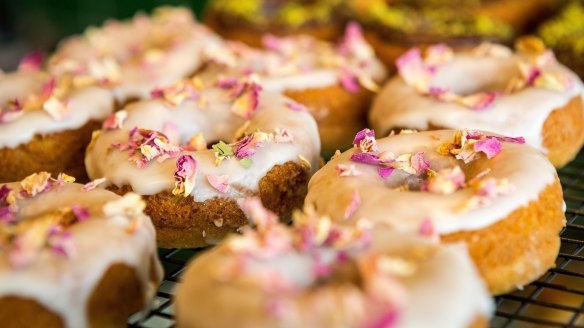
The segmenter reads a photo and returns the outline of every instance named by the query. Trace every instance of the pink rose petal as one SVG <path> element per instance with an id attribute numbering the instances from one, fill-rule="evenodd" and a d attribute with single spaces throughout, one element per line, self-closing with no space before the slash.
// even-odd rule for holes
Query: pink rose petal
<path id="1" fill-rule="evenodd" d="M 307 111 L 307 107 L 299 103 L 292 101 L 288 101 L 287 103 L 286 101 L 286 106 L 290 109 L 299 112 L 303 112 Z"/>
<path id="2" fill-rule="evenodd" d="M 358 191 L 356 190 L 352 193 L 352 197 L 350 202 L 345 211 L 344 215 L 344 219 L 347 219 L 351 217 L 357 210 L 361 204 L 361 199 Z"/>
<path id="3" fill-rule="evenodd" d="M 182 195 L 186 197 L 191 194 L 195 186 L 196 178 L 198 167 L 197 162 L 192 155 L 181 155 L 177 160 L 176 165 L 176 169 L 174 173 L 175 187 L 172 191 L 174 195 Z"/>
<path id="4" fill-rule="evenodd" d="M 420 48 L 412 48 L 405 53 L 396 60 L 396 65 L 399 74 L 406 84 L 413 86 L 418 91 L 426 95 L 430 87 L 430 83 L 433 77 L 434 73 L 424 62 L 422 58 Z"/>
<path id="5" fill-rule="evenodd" d="M 210 185 L 214 188 L 222 193 L 228 193 L 230 189 L 229 182 L 229 176 L 227 175 L 222 175 L 218 176 L 214 175 L 206 175 L 207 179 Z"/>
<path id="6" fill-rule="evenodd" d="M 90 191 L 94 189 L 99 185 L 105 182 L 106 180 L 106 178 L 98 178 L 100 179 L 96 179 L 86 184 L 82 187 L 82 191 L 85 192 L 86 192 Z"/>
<path id="7" fill-rule="evenodd" d="M 391 167 L 380 167 L 378 170 L 378 172 L 379 176 L 383 179 L 387 179 L 395 170 L 395 168 Z"/>
<path id="8" fill-rule="evenodd" d="M 481 152 L 485 153 L 488 159 L 490 159 L 494 157 L 502 150 L 502 146 L 500 142 L 497 138 L 492 137 L 488 137 L 478 141 L 474 145 L 474 149 L 477 153 Z"/>
<path id="9" fill-rule="evenodd" d="M 525 143 L 525 139 L 522 137 L 496 137 L 497 139 L 501 141 L 514 143 L 523 144 Z"/>
<path id="10" fill-rule="evenodd" d="M 343 70 L 340 74 L 339 78 L 341 86 L 346 90 L 351 93 L 356 93 L 360 90 L 360 86 L 358 78 L 353 74 L 345 70 Z"/>
<path id="11" fill-rule="evenodd" d="M 37 72 L 41 69 L 44 58 L 44 53 L 39 50 L 33 52 L 26 55 L 20 62 L 18 68 L 19 71 L 33 72 Z"/>
<path id="12" fill-rule="evenodd" d="M 81 205 L 75 204 L 71 206 L 71 210 L 77 220 L 77 221 L 82 222 L 87 220 L 90 216 L 89 212 L 87 207 Z"/>
<path id="13" fill-rule="evenodd" d="M 344 177 L 358 176 L 362 173 L 356 169 L 355 165 L 351 164 L 352 165 L 338 164 L 335 168 L 339 176 Z"/>
<path id="14" fill-rule="evenodd" d="M 127 113 L 124 109 L 120 111 L 116 112 L 109 115 L 103 123 L 102 128 L 106 130 L 112 130 L 119 129 L 123 127 L 123 123 L 127 117 Z"/>
<path id="15" fill-rule="evenodd" d="M 426 158 L 423 152 L 418 152 L 412 156 L 410 160 L 412 166 L 418 175 L 424 172 L 430 167 L 430 163 Z"/>
<path id="16" fill-rule="evenodd" d="M 458 100 L 459 103 L 465 106 L 475 110 L 483 110 L 491 106 L 496 99 L 499 93 L 495 92 L 482 92 L 463 97 L 460 97 Z"/>

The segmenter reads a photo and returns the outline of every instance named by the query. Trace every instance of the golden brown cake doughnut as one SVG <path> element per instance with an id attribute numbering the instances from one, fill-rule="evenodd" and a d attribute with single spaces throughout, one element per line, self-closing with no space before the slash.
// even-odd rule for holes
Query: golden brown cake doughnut
<path id="1" fill-rule="evenodd" d="M 582 100 L 583 84 L 577 75 L 556 61 L 552 52 L 544 47 L 540 40 L 533 38 L 523 38 L 518 41 L 516 53 L 500 45 L 484 44 L 467 53 L 453 54 L 449 48 L 439 44 L 429 48 L 424 58 L 418 48 L 412 49 L 398 59 L 399 75 L 388 82 L 376 97 L 369 116 L 370 126 L 383 136 L 390 131 L 401 128 L 423 130 L 447 128 L 452 129 L 479 129 L 507 135 L 522 135 L 528 143 L 544 152 L 556 167 L 562 167 L 574 158 L 584 143 L 584 108 Z"/>
<path id="2" fill-rule="evenodd" d="M 204 22 L 226 39 L 239 41 L 254 47 L 262 47 L 262 34 L 269 33 L 280 36 L 309 35 L 318 39 L 333 41 L 339 37 L 342 31 L 342 22 L 335 11 L 341 2 L 340 0 L 295 0 L 291 1 L 271 0 L 255 0 L 251 1 L 227 0 L 216 0 L 209 2 L 204 14 Z"/>
<path id="3" fill-rule="evenodd" d="M 135 193 L 121 197 L 102 189 L 93 189 L 99 182 L 93 182 L 86 185 L 71 183 L 72 177 L 61 174 L 54 179 L 48 172 L 38 172 L 19 182 L 0 185 L 0 307 L 0 319 L 3 327 L 124 327 L 129 316 L 141 310 L 148 310 L 163 274 L 157 256 L 154 229 L 148 217 L 143 214 L 144 202 Z"/>
<path id="4" fill-rule="evenodd" d="M 78 176 L 82 180 L 87 180 L 83 161 L 85 148 L 91 138 L 91 134 L 114 109 L 114 99 L 111 91 L 96 85 L 78 86 L 68 77 L 57 78 L 45 72 L 40 71 L 41 58 L 34 55 L 25 58 L 20 71 L 0 75 L 0 182 L 14 181 L 19 180 L 35 172 L 43 170 L 56 174 L 63 172 Z"/>
<path id="5" fill-rule="evenodd" d="M 203 254 L 190 263 L 176 292 L 176 311 L 177 325 L 182 328 L 233 327 L 385 327 L 400 328 L 423 327 L 448 328 L 486 327 L 493 308 L 492 302 L 463 245 L 439 245 L 418 236 L 400 236 L 390 231 L 375 231 L 364 221 L 354 226 L 331 224 L 330 218 L 317 216 L 313 210 L 295 213 L 293 227 L 279 225 L 277 216 L 262 209 L 258 199 L 247 199 L 242 206 L 250 215 L 256 227 L 245 229 L 242 236 L 232 236 L 212 250 Z"/>
<path id="6" fill-rule="evenodd" d="M 554 265 L 560 243 L 559 233 L 565 223 L 561 186 L 555 169 L 539 151 L 523 142 L 523 138 L 508 138 L 471 130 L 454 131 L 443 130 L 395 135 L 376 141 L 372 130 L 363 130 L 355 139 L 355 148 L 346 152 L 327 163 L 310 181 L 306 203 L 314 205 L 319 213 L 328 214 L 336 221 L 354 222 L 360 218 L 370 219 L 373 224 L 407 234 L 420 232 L 437 233 L 444 243 L 465 243 L 479 271 L 493 294 L 502 294 L 520 287 L 536 279 Z"/>
<path id="7" fill-rule="evenodd" d="M 348 148 L 355 133 L 366 126 L 366 115 L 374 93 L 378 89 L 377 85 L 386 78 L 386 70 L 375 56 L 372 49 L 363 38 L 361 28 L 356 24 L 350 23 L 344 35 L 337 45 L 321 41 L 305 36 L 281 38 L 270 35 L 263 35 L 263 49 L 259 50 L 248 47 L 240 43 L 228 42 L 225 48 L 210 54 L 211 62 L 201 74 L 201 78 L 211 84 L 248 74 L 255 74 L 264 88 L 269 91 L 280 92 L 304 105 L 317 121 L 324 156 L 330 156 L 335 150 Z"/>
<path id="8" fill-rule="evenodd" d="M 107 178 L 108 189 L 121 194 L 132 191 L 144 196 L 147 203 L 146 213 L 150 215 L 157 229 L 159 247 L 199 247 L 216 243 L 228 233 L 236 231 L 247 224 L 247 219 L 237 204 L 238 199 L 251 195 L 259 195 L 267 207 L 286 217 L 292 209 L 302 205 L 309 177 L 318 168 L 320 148 L 316 124 L 309 113 L 296 111 L 298 104 L 279 94 L 262 91 L 259 85 L 248 79 L 234 80 L 217 87 L 203 87 L 197 78 L 179 81 L 170 87 L 154 90 L 152 99 L 131 104 L 108 120 L 89 148 L 85 161 L 90 178 Z"/>

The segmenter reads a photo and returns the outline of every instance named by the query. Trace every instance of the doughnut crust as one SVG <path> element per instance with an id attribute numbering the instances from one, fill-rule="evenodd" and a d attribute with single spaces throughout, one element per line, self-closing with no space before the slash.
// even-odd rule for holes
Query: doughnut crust
<path id="1" fill-rule="evenodd" d="M 106 271 L 94 289 L 87 305 L 89 320 L 89 327 L 124 327 L 128 317 L 143 308 L 145 304 L 144 294 L 138 281 L 137 274 L 134 269 L 122 263 L 115 263 Z M 58 328 L 65 327 L 63 319 L 34 300 L 18 296 L 5 296 L 0 298 L 0 304 L 3 310 L 0 315 L 4 327 L 10 328 L 27 327 L 39 327 Z M 152 267 L 150 280 L 158 282 L 159 278 Z"/>
<path id="2" fill-rule="evenodd" d="M 560 244 L 559 232 L 565 226 L 565 218 L 562 207 L 562 189 L 558 179 L 552 184 L 547 186 L 540 194 L 538 199 L 530 202 L 527 206 L 517 209 L 505 218 L 494 224 L 483 229 L 472 231 L 462 231 L 444 235 L 441 237 L 444 242 L 451 243 L 463 242 L 468 245 L 469 252 L 479 271 L 486 281 L 490 291 L 494 295 L 504 294 L 535 280 L 550 268 L 554 267 Z"/>
<path id="3" fill-rule="evenodd" d="M 148 202 L 145 211 L 151 218 L 157 231 L 157 243 L 159 247 L 168 248 L 186 248 L 203 247 L 211 243 L 216 243 L 230 233 L 236 232 L 239 228 L 248 224 L 248 220 L 234 199 L 216 197 L 202 202 L 195 202 L 190 198 L 174 195 L 167 190 L 154 195 L 142 197 Z M 308 175 L 304 169 L 294 162 L 288 162 L 282 165 L 277 165 L 268 172 L 259 182 L 259 196 L 266 207 L 288 219 L 293 209 L 301 207 L 307 191 Z M 120 188 L 113 186 L 107 188 L 112 191 L 121 195 L 133 190 L 127 185 Z"/>
<path id="4" fill-rule="evenodd" d="M 300 103 L 305 104 L 317 122 L 322 146 L 321 150 L 325 157 L 331 155 L 337 150 L 344 150 L 350 147 L 353 138 L 357 131 L 366 126 L 367 114 L 369 108 L 372 101 L 373 93 L 360 86 L 358 93 L 350 93 L 339 85 L 332 85 L 327 87 L 301 90 L 286 90 L 284 94 Z"/>
<path id="5" fill-rule="evenodd" d="M 28 143 L 22 144 L 13 149 L 9 148 L 0 148 L 0 182 L 18 181 L 33 173 L 41 171 L 47 171 L 56 176 L 58 173 L 63 172 L 78 178 L 80 182 L 87 181 L 87 175 L 85 171 L 84 160 L 85 149 L 91 139 L 92 131 L 100 128 L 100 123 L 96 121 L 90 121 L 80 128 L 75 130 L 68 130 L 44 135 L 40 134 L 36 135 Z"/>
<path id="6" fill-rule="evenodd" d="M 554 166 L 558 168 L 562 167 L 574 159 L 584 143 L 584 107 L 581 97 L 573 97 L 565 106 L 555 109 L 548 117 L 544 123 L 542 132 L 543 138 L 543 145 L 548 151 L 547 156 Z"/>

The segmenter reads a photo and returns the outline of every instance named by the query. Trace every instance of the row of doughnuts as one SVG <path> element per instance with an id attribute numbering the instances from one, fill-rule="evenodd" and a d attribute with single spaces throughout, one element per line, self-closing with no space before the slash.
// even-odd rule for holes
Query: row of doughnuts
<path id="1" fill-rule="evenodd" d="M 552 54 L 531 38 L 518 45 L 518 56 L 501 46 L 485 45 L 468 54 L 455 54 L 446 46 L 430 47 L 424 57 L 416 48 L 399 58 L 400 71 L 376 99 L 374 108 L 390 107 L 392 100 L 402 97 L 406 103 L 420 97 L 429 111 L 442 104 L 488 118 L 490 110 L 498 111 L 510 98 L 530 91 L 550 104 L 532 126 L 517 130 L 499 130 L 474 126 L 449 126 L 430 122 L 424 127 L 395 124 L 377 129 L 384 135 L 399 128 L 455 128 L 451 130 L 420 132 L 409 131 L 378 140 L 372 130 L 361 130 L 364 108 L 340 120 L 344 136 L 329 139 L 347 145 L 346 136 L 351 134 L 350 149 L 318 170 L 323 124 L 315 111 L 340 101 L 334 118 L 351 104 L 366 105 L 386 74 L 358 26 L 351 23 L 337 46 L 304 37 L 263 37 L 264 51 L 225 41 L 197 23 L 182 9 L 163 9 L 149 17 L 140 15 L 128 22 L 112 22 L 66 41 L 44 66 L 37 55 L 25 58 L 18 72 L 0 75 L 2 110 L 0 130 L 8 143 L 4 165 L 21 176 L 2 177 L 2 181 L 23 181 L 6 185 L 3 201 L 3 253 L 19 252 L 19 237 L 50 217 L 58 228 L 43 226 L 43 245 L 32 243 L 38 259 L 45 258 L 60 267 L 68 252 L 51 240 L 60 238 L 62 229 L 86 225 L 84 196 L 102 193 L 115 200 L 117 196 L 100 188 L 122 194 L 132 206 L 114 212 L 130 220 L 123 230 L 131 240 L 138 230 L 137 216 L 150 233 L 142 251 L 152 255 L 154 240 L 148 214 L 156 230 L 159 247 L 196 247 L 220 243 L 188 269 L 176 299 L 179 326 L 242 326 L 484 327 L 493 310 L 489 293 L 500 294 L 530 282 L 552 266 L 559 247 L 558 233 L 564 223 L 561 186 L 553 167 L 541 150 L 528 146 L 544 139 L 534 128 L 563 105 L 575 102 L 571 113 L 582 121 L 581 81 L 554 61 Z M 25 157 L 37 148 L 56 158 L 55 151 L 68 151 L 63 139 L 81 147 L 81 157 L 91 182 L 77 188 L 75 195 L 67 196 L 69 176 L 45 173 L 24 175 Z M 492 57 L 517 71 L 518 86 L 508 94 L 500 88 L 513 78 L 513 69 L 469 88 L 452 82 Z M 57 326 L 84 326 L 81 309 L 71 315 L 63 304 L 48 304 L 49 291 L 36 287 L 35 294 L 23 286 L 4 291 L 35 299 L 62 320 Z M 116 322 L 146 304 L 160 278 L 155 259 L 141 255 L 137 270 L 145 302 L 114 315 Z M 35 262 L 18 267 L 7 256 L 0 285 L 5 288 L 23 270 L 34 270 Z M 83 138 L 70 135 L 50 140 L 64 123 L 81 114 L 64 131 L 86 130 Z M 564 164 L 574 156 L 583 140 L 568 140 L 571 150 L 559 149 Z M 4 296 L 0 301 L 15 306 L 14 312 L 39 308 Z M 414 91 L 404 98 L 402 91 L 385 97 L 389 86 L 399 83 Z M 85 288 L 77 306 L 88 305 L 97 278 Z M 523 56 L 536 62 L 528 78 L 520 75 Z M 95 217 L 109 216 L 113 207 L 98 201 Z M 277 222 L 289 220 L 292 211 L 301 207 L 308 191 L 305 211 L 292 214 L 292 228 Z M 186 57 L 204 58 L 187 69 L 177 68 Z M 108 260 L 106 264 L 119 262 L 134 265 L 136 255 Z M 13 205 L 38 194 L 42 200 L 31 205 Z M 83 128 L 90 121 L 101 121 L 101 129 Z M 18 214 L 20 208 L 34 208 L 33 214 Z M 73 200 L 59 203 L 44 194 Z M 571 134 L 581 138 L 582 130 L 576 125 Z M 499 117 L 511 117 L 510 125 L 519 115 L 503 113 Z M 243 232 L 221 242 L 230 231 Z M 138 32 L 149 38 L 136 44 Z M 479 101 L 482 112 L 475 112 L 474 101 Z M 33 171 L 69 169 L 39 167 Z M 116 313 L 98 306 L 98 313 Z M 97 105 L 82 115 L 86 104 Z M 193 66 L 203 69 L 193 78 Z M 64 289 L 76 285 L 64 279 Z M 89 92 L 83 101 L 73 97 Z M 29 161 L 39 165 L 43 161 L 33 157 Z M 532 99 L 510 101 L 515 105 Z"/>

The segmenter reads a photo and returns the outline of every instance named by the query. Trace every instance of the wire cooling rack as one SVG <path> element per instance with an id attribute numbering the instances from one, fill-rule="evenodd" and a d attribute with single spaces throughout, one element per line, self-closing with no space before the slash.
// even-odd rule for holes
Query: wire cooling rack
<path id="1" fill-rule="evenodd" d="M 516 292 L 496 298 L 497 309 L 490 327 L 497 328 L 563 327 L 570 328 L 584 328 L 584 151 L 568 166 L 558 171 L 564 190 L 567 224 L 561 233 L 562 244 L 555 268 L 550 270 L 538 280 Z M 198 250 L 175 249 L 167 250 L 160 249 L 159 255 L 165 269 L 165 276 L 156 297 L 156 308 L 144 317 L 135 316 L 129 320 L 129 327 L 154 328 L 174 327 L 172 295 L 174 288 L 179 282 L 178 277 L 189 260 L 202 251 Z"/>

